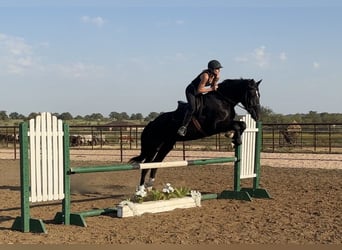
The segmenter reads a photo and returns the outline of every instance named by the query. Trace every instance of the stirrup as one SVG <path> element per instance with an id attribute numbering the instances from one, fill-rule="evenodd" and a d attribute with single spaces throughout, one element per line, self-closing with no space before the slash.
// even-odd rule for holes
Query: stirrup
<path id="1" fill-rule="evenodd" d="M 182 126 L 178 129 L 177 133 L 181 136 L 185 136 L 187 131 L 187 127 L 186 126 Z"/>

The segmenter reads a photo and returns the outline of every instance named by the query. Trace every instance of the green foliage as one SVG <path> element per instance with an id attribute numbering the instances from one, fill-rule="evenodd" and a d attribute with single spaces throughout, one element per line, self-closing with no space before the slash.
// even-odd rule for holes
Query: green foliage
<path id="1" fill-rule="evenodd" d="M 6 111 L 0 111 L 0 120 L 7 120 L 8 118 L 7 113 L 6 115 Z"/>
<path id="2" fill-rule="evenodd" d="M 140 203 L 148 201 L 167 200 L 174 198 L 181 198 L 186 196 L 190 194 L 190 189 L 183 187 L 179 187 L 181 188 L 174 188 L 174 191 L 170 193 L 168 193 L 158 190 L 153 189 L 155 190 L 150 191 L 146 197 L 134 196 L 135 197 L 131 200 L 134 202 Z"/>
<path id="3" fill-rule="evenodd" d="M 73 117 L 69 112 L 65 112 L 59 115 L 57 115 L 58 118 L 64 121 L 68 120 L 72 120 L 73 118 Z"/>
<path id="4" fill-rule="evenodd" d="M 129 118 L 128 114 L 125 112 L 117 113 L 119 112 L 111 112 L 109 115 L 109 117 L 110 119 L 119 121 L 128 120 Z"/>
<path id="5" fill-rule="evenodd" d="M 154 120 L 155 118 L 161 114 L 162 113 L 152 112 L 145 118 L 145 121 L 148 121 L 146 122 Z"/>

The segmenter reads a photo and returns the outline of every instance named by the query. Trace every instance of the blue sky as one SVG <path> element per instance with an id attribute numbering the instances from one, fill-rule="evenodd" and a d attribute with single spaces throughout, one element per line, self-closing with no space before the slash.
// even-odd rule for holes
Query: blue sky
<path id="1" fill-rule="evenodd" d="M 240 0 L 182 0 L 136 1 L 130 0 L 107 1 L 97 0 L 70 1 L 16 0 L 0 0 L 0 73 L 1 89 L 0 110 L 27 115 L 32 112 L 70 112 L 73 116 L 100 113 L 107 117 L 111 111 L 147 114 L 151 112 L 162 112 L 174 110 L 178 100 L 185 100 L 184 87 L 213 59 L 219 60 L 224 67 L 221 72 L 221 79 L 234 78 L 245 78 L 264 79 L 260 88 L 262 105 L 282 114 L 318 112 L 341 113 L 342 73 L 342 0 L 293 0 L 285 1 L 263 0 L 248 1 Z"/>

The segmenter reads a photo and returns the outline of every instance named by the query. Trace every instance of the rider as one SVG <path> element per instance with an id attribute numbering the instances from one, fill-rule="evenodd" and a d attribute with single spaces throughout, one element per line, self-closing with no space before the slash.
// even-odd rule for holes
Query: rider
<path id="1" fill-rule="evenodd" d="M 179 129 L 177 133 L 181 136 L 185 136 L 187 131 L 187 127 L 191 120 L 192 115 L 197 111 L 199 107 L 196 107 L 196 98 L 201 94 L 205 94 L 211 91 L 215 91 L 218 87 L 217 83 L 220 77 L 220 69 L 224 67 L 222 67 L 219 61 L 215 60 L 208 61 L 208 69 L 202 71 L 187 87 L 185 92 L 186 96 L 189 106 L 184 118 L 182 125 Z"/>

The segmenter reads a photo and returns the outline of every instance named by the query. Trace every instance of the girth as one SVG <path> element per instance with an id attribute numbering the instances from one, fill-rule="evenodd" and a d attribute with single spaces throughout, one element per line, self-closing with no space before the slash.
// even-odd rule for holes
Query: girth
<path id="1" fill-rule="evenodd" d="M 203 129 L 202 128 L 198 120 L 197 120 L 193 115 L 191 119 L 193 123 L 196 128 L 202 135 L 207 136 L 207 135 Z"/>

